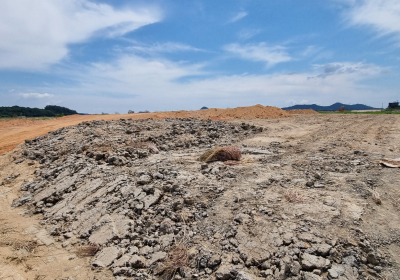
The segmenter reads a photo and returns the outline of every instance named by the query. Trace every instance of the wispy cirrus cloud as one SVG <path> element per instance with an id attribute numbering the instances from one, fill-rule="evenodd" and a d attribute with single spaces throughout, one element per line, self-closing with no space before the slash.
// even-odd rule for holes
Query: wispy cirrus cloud
<path id="1" fill-rule="evenodd" d="M 237 34 L 237 35 L 240 40 L 247 40 L 255 36 L 260 33 L 261 33 L 262 30 L 260 29 L 241 29 Z"/>
<path id="2" fill-rule="evenodd" d="M 268 46 L 265 42 L 257 44 L 249 44 L 241 45 L 236 43 L 227 45 L 223 48 L 228 52 L 237 56 L 242 59 L 261 62 L 265 62 L 269 68 L 270 67 L 276 65 L 276 64 L 290 61 L 292 59 L 286 51 L 286 48 L 281 46 Z"/>
<path id="3" fill-rule="evenodd" d="M 185 52 L 206 52 L 206 50 L 201 49 L 190 46 L 190 45 L 172 42 L 163 43 L 149 44 L 145 44 L 137 42 L 135 42 L 135 44 L 127 48 L 127 50 L 132 51 L 146 53 L 164 53 Z"/>
<path id="4" fill-rule="evenodd" d="M 248 15 L 248 13 L 246 12 L 239 12 L 239 13 L 232 17 L 228 22 L 229 23 L 233 23 L 238 21 L 242 19 Z"/>
<path id="5" fill-rule="evenodd" d="M 161 13 L 156 9 L 116 9 L 109 5 L 97 3 L 87 0 L 71 0 L 67 1 L 55 0 L 39 0 L 35 1 L 25 0 L 2 0 L 0 4 L 0 69 L 25 69 L 30 70 L 43 69 L 52 64 L 59 62 L 68 56 L 70 44 L 85 42 L 94 36 L 111 37 L 121 36 L 148 24 L 154 23 L 161 20 Z"/>
<path id="6" fill-rule="evenodd" d="M 345 12 L 345 16 L 349 25 L 360 26 L 364 26 L 372 28 L 379 36 L 390 35 L 394 36 L 400 42 L 400 1 L 396 0 L 343 0 L 351 7 Z"/>

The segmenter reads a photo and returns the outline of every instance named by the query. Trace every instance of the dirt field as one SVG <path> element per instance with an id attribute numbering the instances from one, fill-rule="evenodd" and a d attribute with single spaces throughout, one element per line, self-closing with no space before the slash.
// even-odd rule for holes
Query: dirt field
<path id="1" fill-rule="evenodd" d="M 113 120 L 123 118 L 142 119 L 153 118 L 151 119 L 172 118 L 188 118 L 193 117 L 198 118 L 218 120 L 228 120 L 234 118 L 261 118 L 266 119 L 273 118 L 288 117 L 294 114 L 311 114 L 316 112 L 312 110 L 296 110 L 290 113 L 275 107 L 265 107 L 261 105 L 247 107 L 240 107 L 232 109 L 212 109 L 193 111 L 160 112 L 156 113 L 126 114 L 120 115 L 75 115 L 49 120 L 39 120 L 21 119 L 0 121 L 0 154 L 10 151 L 20 144 L 26 139 L 32 139 L 38 136 L 44 135 L 49 132 L 60 128 L 75 125 L 83 121 L 102 120 Z"/>
<path id="2" fill-rule="evenodd" d="M 243 121 L 264 129 L 262 133 L 251 134 L 235 143 L 244 153 L 241 164 L 230 167 L 217 162 L 202 166 L 196 159 L 207 147 L 193 146 L 181 152 L 178 147 L 150 156 L 139 165 L 130 167 L 101 163 L 115 175 L 139 168 L 146 172 L 132 171 L 132 176 L 154 173 L 156 166 L 171 166 L 178 172 L 177 183 L 184 185 L 194 199 L 208 206 L 197 208 L 197 203 L 180 207 L 174 199 L 182 194 L 166 194 L 159 204 L 172 205 L 177 216 L 187 208 L 194 216 L 193 220 L 184 220 L 191 233 L 187 246 L 191 248 L 198 266 L 189 266 L 185 274 L 198 279 L 231 279 L 233 269 L 245 279 L 400 279 L 400 169 L 381 167 L 378 162 L 382 158 L 393 159 L 400 158 L 400 115 L 329 115 L 309 114 L 288 118 L 232 120 L 232 126 L 240 127 Z M 92 267 L 93 258 L 77 256 L 81 240 L 72 238 L 72 243 L 60 235 L 50 236 L 47 232 L 52 224 L 60 226 L 62 221 L 34 214 L 25 207 L 11 208 L 11 203 L 24 193 L 18 190 L 24 182 L 35 180 L 53 166 L 63 166 L 63 157 L 41 168 L 38 161 L 26 159 L 20 155 L 27 147 L 22 145 L 13 151 L 0 156 L 0 257 L 0 279 L 111 279 L 112 271 Z M 27 122 L 29 129 L 23 128 L 17 121 L 14 131 L 12 120 L 0 132 L 3 152 L 28 139 L 55 129 L 89 120 L 84 116 L 73 116 L 51 121 Z M 271 254 L 262 264 L 250 262 L 252 252 L 269 240 L 275 240 L 270 245 Z M 307 265 L 306 258 L 310 255 L 329 260 L 332 266 Z M 145 213 L 132 215 L 143 222 L 144 217 L 163 212 L 156 206 Z M 89 116 L 95 119 L 133 118 L 137 115 Z M 177 218 L 173 231 L 179 236 L 182 222 Z M 232 224 L 237 230 L 233 238 L 225 234 Z M 205 257 L 209 263 L 216 258 L 216 266 L 200 264 Z M 83 128 L 79 135 L 100 135 Z M 151 247 L 135 240 L 138 249 Z M 49 204 L 43 213 L 51 213 L 54 206 Z M 67 137 L 72 137 L 76 131 L 63 132 Z M 186 278 L 181 271 L 174 279 Z M 150 238 L 158 239 L 158 228 Z M 330 248 L 329 253 L 321 253 L 321 248 Z M 109 127 L 118 127 L 122 123 L 110 123 Z M 221 115 L 213 115 L 215 119 L 228 117 Z M 148 279 L 141 276 L 126 279 Z M 118 272 L 118 267 L 112 267 L 114 274 Z M 296 264 L 301 265 L 301 271 L 296 269 Z M 151 118 L 163 118 L 159 114 Z M 151 115 L 140 115 L 141 119 Z M 45 181 L 52 186 L 53 181 Z M 113 242 L 104 246 L 112 246 Z"/>

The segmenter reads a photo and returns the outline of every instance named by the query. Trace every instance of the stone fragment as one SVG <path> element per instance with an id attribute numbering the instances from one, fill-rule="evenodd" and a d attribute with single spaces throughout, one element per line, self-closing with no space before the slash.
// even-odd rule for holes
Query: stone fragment
<path id="1" fill-rule="evenodd" d="M 167 253 L 160 251 L 159 252 L 155 252 L 157 253 L 152 254 L 151 258 L 148 262 L 148 266 L 150 266 L 155 263 L 163 260 L 167 257 Z"/>
<path id="2" fill-rule="evenodd" d="M 152 179 L 151 176 L 147 175 L 142 175 L 138 178 L 137 183 L 140 185 L 145 185 L 151 183 Z"/>
<path id="3" fill-rule="evenodd" d="M 330 267 L 330 260 L 320 257 L 306 253 L 304 253 L 302 257 L 302 267 L 304 270 L 308 270 L 310 271 L 314 269 L 326 269 Z"/>
<path id="4" fill-rule="evenodd" d="M 221 265 L 215 273 L 215 276 L 217 280 L 231 280 L 235 279 L 234 275 L 231 274 L 231 269 L 232 271 L 233 267 L 229 265 Z"/>
<path id="5" fill-rule="evenodd" d="M 121 251 L 120 250 L 118 247 L 107 247 L 105 248 L 104 248 L 96 255 L 92 265 L 98 267 L 107 267 L 111 265 L 119 256 Z"/>
<path id="6" fill-rule="evenodd" d="M 293 275 L 298 276 L 300 274 L 301 266 L 299 262 L 295 261 L 291 263 L 290 267 L 290 271 Z"/>
<path id="7" fill-rule="evenodd" d="M 146 262 L 144 257 L 136 255 L 133 255 L 130 259 L 129 261 L 130 265 L 134 268 L 143 268 L 147 265 L 145 265 Z"/>
<path id="8" fill-rule="evenodd" d="M 322 280 L 323 278 L 315 274 L 308 272 L 304 272 L 303 278 L 301 279 L 306 280 Z"/>
<path id="9" fill-rule="evenodd" d="M 208 267 L 210 268 L 214 268 L 220 264 L 221 262 L 221 257 L 218 255 L 213 255 L 208 261 Z"/>
<path id="10" fill-rule="evenodd" d="M 146 210 L 150 207 L 158 202 L 161 197 L 161 191 L 159 189 L 155 189 L 153 195 L 148 195 L 143 198 L 142 201 L 144 204 L 144 209 Z"/>
<path id="11" fill-rule="evenodd" d="M 36 238 L 42 243 L 47 246 L 48 246 L 54 243 L 55 242 L 53 238 L 50 235 L 45 229 L 41 229 L 36 235 Z"/>

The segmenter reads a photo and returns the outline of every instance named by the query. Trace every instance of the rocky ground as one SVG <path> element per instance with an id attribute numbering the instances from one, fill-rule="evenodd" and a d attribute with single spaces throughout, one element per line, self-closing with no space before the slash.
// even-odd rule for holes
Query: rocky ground
<path id="1" fill-rule="evenodd" d="M 19 187 L 21 192 L 11 205 L 41 219 L 41 228 L 37 229 L 35 242 L 68 251 L 74 261 L 83 255 L 94 255 L 88 264 L 95 276 L 70 275 L 70 279 L 103 279 L 95 273 L 110 273 L 117 279 L 364 279 L 400 279 L 399 212 L 400 208 L 399 169 L 385 168 L 378 164 L 379 159 L 400 157 L 399 141 L 400 122 L 398 116 L 340 115 L 307 115 L 293 118 L 228 122 L 190 119 L 92 121 L 54 131 L 46 135 L 27 141 L 10 155 L 9 174 L 2 172 L 2 190 Z M 201 154 L 214 146 L 238 145 L 244 156 L 239 164 L 233 165 L 220 162 L 202 163 L 197 160 Z M 31 166 L 34 171 L 32 176 L 18 177 L 19 166 Z"/>

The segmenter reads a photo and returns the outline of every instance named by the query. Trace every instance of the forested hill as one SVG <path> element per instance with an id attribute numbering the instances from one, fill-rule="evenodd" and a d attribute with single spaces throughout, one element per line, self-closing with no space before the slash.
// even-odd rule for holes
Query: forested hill
<path id="1" fill-rule="evenodd" d="M 336 111 L 342 107 L 343 105 L 345 108 L 345 110 L 369 110 L 378 109 L 380 108 L 375 108 L 362 104 L 357 104 L 351 105 L 340 103 L 335 103 L 329 106 L 322 106 L 314 104 L 308 105 L 295 105 L 290 107 L 282 108 L 283 110 L 302 109 L 312 109 L 316 111 Z"/>
<path id="2" fill-rule="evenodd" d="M 65 115 L 69 115 L 78 114 L 75 110 L 72 110 L 64 107 L 53 105 L 49 105 L 44 108 L 44 109 L 24 107 L 17 106 L 7 107 L 0 107 L 0 117 L 14 117 L 18 116 L 33 117 L 52 117 Z"/>

